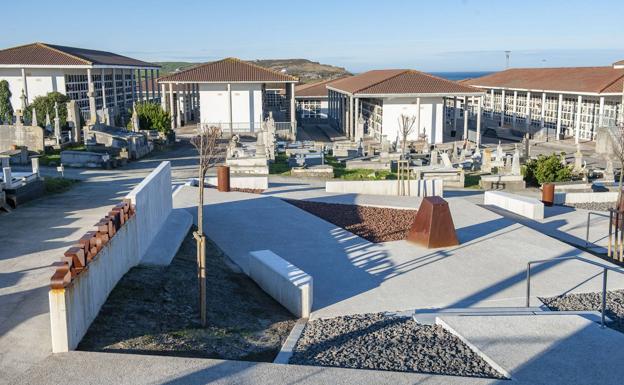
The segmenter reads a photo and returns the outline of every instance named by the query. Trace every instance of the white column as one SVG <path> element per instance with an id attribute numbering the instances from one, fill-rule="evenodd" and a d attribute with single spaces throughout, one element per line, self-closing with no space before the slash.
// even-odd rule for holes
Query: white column
<path id="1" fill-rule="evenodd" d="M 107 108 L 107 104 L 105 86 L 105 78 L 104 69 L 101 69 L 101 82 L 102 102 L 102 109 Z"/>
<path id="2" fill-rule="evenodd" d="M 354 100 L 353 96 L 349 96 L 349 125 L 350 137 L 353 138 L 354 136 L 354 118 L 353 114 L 354 106 Z"/>
<path id="3" fill-rule="evenodd" d="M 185 106 L 186 119 L 187 125 L 190 120 L 191 110 L 191 101 L 192 97 L 191 88 L 190 90 L 191 85 L 190 84 L 186 84 L 185 91 L 185 98 L 184 102 Z"/>
<path id="4" fill-rule="evenodd" d="M 421 98 L 419 97 L 417 97 L 416 102 L 416 122 L 417 134 L 420 135 L 421 129 L 421 115 L 420 111 L 421 107 Z M 433 134 L 433 130 L 432 128 L 432 132 Z"/>
<path id="5" fill-rule="evenodd" d="M 477 112 L 476 133 L 476 143 L 477 149 L 480 145 L 481 137 L 481 122 L 482 116 L 481 118 L 482 112 L 483 96 L 479 96 L 477 100 Z"/>
<path id="6" fill-rule="evenodd" d="M 150 77 L 152 92 L 152 100 L 153 102 L 156 98 L 156 87 L 155 82 L 154 69 L 150 69 Z"/>
<path id="7" fill-rule="evenodd" d="M 545 118 L 546 98 L 546 93 L 543 92 L 542 95 L 541 111 L 540 122 L 540 129 L 543 130 L 544 130 L 545 126 Z"/>
<path id="8" fill-rule="evenodd" d="M 603 127 L 604 121 L 604 103 L 605 99 L 604 96 L 601 96 L 599 100 L 599 122 L 598 120 L 599 127 Z M 623 107 L 624 109 L 624 104 Z"/>
<path id="9" fill-rule="evenodd" d="M 512 126 L 515 130 L 516 127 L 517 112 L 517 98 L 518 94 L 517 91 L 514 91 L 513 105 L 512 116 Z"/>
<path id="10" fill-rule="evenodd" d="M 457 97 L 453 97 L 453 131 L 457 131 Z"/>
<path id="11" fill-rule="evenodd" d="M 229 83 L 227 84 L 228 104 L 228 111 L 229 123 L 230 133 L 233 134 L 233 118 L 232 103 L 232 99 L 231 84 Z"/>
<path id="12" fill-rule="evenodd" d="M 136 79 L 135 72 L 137 72 L 133 69 L 131 69 L 131 75 L 132 93 L 132 100 L 133 104 L 137 99 L 136 94 Z"/>
<path id="13" fill-rule="evenodd" d="M 528 134 L 531 121 L 531 93 L 530 91 L 526 93 L 526 97 L 525 116 L 525 130 Z"/>
<path id="14" fill-rule="evenodd" d="M 117 98 L 117 89 L 116 72 L 114 67 L 112 70 L 113 86 L 113 90 L 114 106 L 116 106 L 118 105 Z"/>
<path id="15" fill-rule="evenodd" d="M 180 83 L 176 83 L 175 92 L 176 92 L 175 107 L 173 108 L 177 108 L 176 117 L 176 126 L 181 128 L 182 124 L 182 115 L 184 112 L 182 108 L 181 109 L 182 105 L 181 103 L 182 99 L 181 97 L 184 91 L 180 89 Z"/>
<path id="16" fill-rule="evenodd" d="M 21 68 L 21 70 L 22 80 L 24 93 L 26 97 L 26 103 L 28 106 L 29 101 L 28 97 L 28 93 L 27 78 L 25 68 Z M 20 107 L 21 109 L 21 104 Z"/>
<path id="17" fill-rule="evenodd" d="M 290 113 L 291 127 L 291 131 L 293 134 L 296 133 L 297 126 L 296 116 L 296 112 L 295 107 L 296 109 L 295 98 L 295 83 L 290 83 Z"/>
<path id="18" fill-rule="evenodd" d="M 464 96 L 464 120 L 463 135 L 463 139 L 466 140 L 468 139 L 468 127 L 469 109 L 468 96 Z"/>
<path id="19" fill-rule="evenodd" d="M 500 126 L 502 127 L 504 126 L 505 108 L 505 92 L 504 88 L 501 92 L 501 109 Z"/>
<path id="20" fill-rule="evenodd" d="M 557 119 L 556 134 L 556 141 L 557 139 L 558 141 L 561 136 L 561 131 L 562 115 L 563 95 L 564 94 L 559 94 L 558 103 Z"/>
<path id="21" fill-rule="evenodd" d="M 159 99 L 163 99 L 162 98 L 165 92 L 163 87 L 162 90 L 159 87 L 158 94 Z M 156 77 L 159 78 L 159 69 L 156 69 Z M 162 95 L 161 92 L 161 90 L 162 91 Z"/>
<path id="22" fill-rule="evenodd" d="M 495 96 L 495 90 L 491 88 L 491 92 L 490 117 L 493 121 L 494 118 L 494 114 Z"/>
<path id="23" fill-rule="evenodd" d="M 582 108 L 582 95 L 578 95 L 577 105 L 577 109 L 575 125 L 575 143 L 578 144 L 580 139 L 581 114 Z"/>
<path id="24" fill-rule="evenodd" d="M 161 108 L 165 111 L 167 111 L 166 98 L 160 97 L 160 95 L 166 95 L 165 83 L 161 83 L 159 91 L 159 93 Z"/>
<path id="25" fill-rule="evenodd" d="M 127 95 L 126 90 L 126 86 L 125 71 L 123 68 L 119 71 L 121 71 L 122 85 L 122 97 L 123 101 L 122 102 L 122 106 L 126 107 L 126 97 Z"/>
<path id="26" fill-rule="evenodd" d="M 176 122 L 174 104 L 173 88 L 173 84 L 169 82 L 169 110 L 171 118 L 171 125 L 172 129 L 176 128 Z"/>

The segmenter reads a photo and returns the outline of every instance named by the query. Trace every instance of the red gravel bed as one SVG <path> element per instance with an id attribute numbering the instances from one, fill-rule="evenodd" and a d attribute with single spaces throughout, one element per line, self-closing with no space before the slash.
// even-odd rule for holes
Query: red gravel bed
<path id="1" fill-rule="evenodd" d="M 283 199 L 287 202 L 299 208 L 319 217 L 371 242 L 377 243 L 391 241 L 404 240 L 416 215 L 416 210 L 411 210 L 384 208 L 353 205 Z"/>

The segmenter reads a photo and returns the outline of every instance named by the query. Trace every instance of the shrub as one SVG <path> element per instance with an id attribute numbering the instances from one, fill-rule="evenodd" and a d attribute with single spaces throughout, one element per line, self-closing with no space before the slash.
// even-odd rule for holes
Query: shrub
<path id="1" fill-rule="evenodd" d="M 8 81 L 4 80 L 0 80 L 0 122 L 5 121 L 10 121 L 12 118 L 14 112 L 12 106 L 10 99 L 12 95 L 9 86 Z"/>
<path id="2" fill-rule="evenodd" d="M 170 114 L 162 109 L 161 104 L 147 102 L 145 103 L 136 103 L 136 109 L 139 120 L 140 129 L 151 130 L 156 130 L 160 132 L 167 133 L 171 132 L 171 122 Z M 132 110 L 130 110 L 130 115 L 132 115 Z M 131 126 L 132 122 L 128 125 Z"/>
<path id="3" fill-rule="evenodd" d="M 555 154 L 548 156 L 541 155 L 536 159 L 529 160 L 522 169 L 522 173 L 524 178 L 527 183 L 535 185 L 540 185 L 546 183 L 568 181 L 572 179 L 572 170 L 570 166 L 564 166 L 561 162 L 560 158 Z"/>
<path id="4" fill-rule="evenodd" d="M 58 103 L 58 108 L 61 128 L 68 126 L 66 121 L 67 117 L 67 108 L 66 103 L 70 101 L 69 97 L 58 92 L 51 92 L 44 96 L 36 97 L 31 104 L 27 107 L 25 115 L 28 120 L 30 120 L 32 115 L 32 109 L 36 109 L 38 125 L 44 128 L 45 124 L 46 113 L 49 113 L 52 125 L 54 124 L 55 112 L 54 108 L 55 102 Z"/>

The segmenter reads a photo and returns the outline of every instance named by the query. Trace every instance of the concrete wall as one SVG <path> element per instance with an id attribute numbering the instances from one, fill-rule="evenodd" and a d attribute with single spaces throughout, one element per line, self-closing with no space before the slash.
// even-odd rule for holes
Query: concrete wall
<path id="1" fill-rule="evenodd" d="M 131 217 L 118 232 L 99 252 L 94 260 L 88 265 L 88 269 L 80 274 L 66 289 L 53 289 L 49 291 L 50 316 L 52 336 L 52 349 L 53 353 L 64 352 L 75 349 L 93 321 L 112 290 L 123 275 L 131 268 L 139 263 L 138 242 L 138 235 L 141 231 L 135 217 Z"/>
<path id="2" fill-rule="evenodd" d="M 12 145 L 26 146 L 30 151 L 44 151 L 44 133 L 42 128 L 37 126 L 24 126 L 20 127 L 13 125 L 0 125 L 0 152 L 10 150 Z"/>
<path id="3" fill-rule="evenodd" d="M 268 176 L 230 176 L 230 188 L 249 189 L 259 189 L 264 190 L 268 188 Z M 213 186 L 217 186 L 217 176 L 209 176 L 205 178 L 205 184 Z M 193 180 L 196 186 L 198 182 L 197 179 Z"/>
<path id="4" fill-rule="evenodd" d="M 262 121 L 263 112 L 262 107 L 262 88 L 261 84 L 231 84 L 232 104 L 232 123 L 241 123 L 259 128 Z M 226 84 L 199 84 L 200 104 L 200 118 L 202 122 L 211 123 L 223 123 L 222 129 L 229 128 L 230 117 L 228 107 L 228 93 Z"/>
<path id="5" fill-rule="evenodd" d="M 382 180 L 378 181 L 326 181 L 326 192 L 360 194 L 397 196 L 399 191 L 398 181 L 394 180 Z M 410 195 L 422 197 L 431 196 L 443 196 L 443 181 L 438 179 L 433 180 L 414 180 L 410 181 Z"/>
<path id="6" fill-rule="evenodd" d="M 251 251 L 249 257 L 249 270 L 247 273 L 261 288 L 298 318 L 308 318 L 311 312 L 313 297 L 313 280 L 311 276 L 269 250 Z"/>
<path id="7" fill-rule="evenodd" d="M 588 203 L 608 203 L 617 201 L 618 193 L 616 192 L 564 192 L 560 193 L 555 193 L 555 204 L 564 204 L 571 205 L 569 204 Z"/>
<path id="8" fill-rule="evenodd" d="M 136 218 L 139 227 L 142 231 L 137 235 L 139 244 L 138 248 L 139 256 L 141 260 L 160 229 L 166 221 L 172 210 L 171 166 L 169 161 L 164 161 L 127 195 L 135 206 L 137 211 Z"/>
<path id="9" fill-rule="evenodd" d="M 532 219 L 544 219 L 544 204 L 540 201 L 534 198 L 527 197 L 509 193 L 496 191 L 486 191 L 484 195 L 484 205 L 493 205 L 516 214 Z"/>
<path id="10" fill-rule="evenodd" d="M 424 131 L 428 137 L 429 143 L 442 143 L 443 139 L 443 99 L 441 98 L 421 98 L 420 109 L 420 129 L 415 128 L 413 133 L 407 139 L 414 140 L 418 139 L 418 135 Z M 385 98 L 383 101 L 383 119 L 382 117 L 383 132 L 389 139 L 394 140 L 399 132 L 399 118 L 401 114 L 412 116 L 416 116 L 417 112 L 417 98 L 397 98 L 391 99 Z"/>

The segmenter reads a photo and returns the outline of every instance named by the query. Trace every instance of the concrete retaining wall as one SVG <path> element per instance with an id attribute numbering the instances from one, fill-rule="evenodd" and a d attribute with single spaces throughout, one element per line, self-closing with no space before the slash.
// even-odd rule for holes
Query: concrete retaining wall
<path id="1" fill-rule="evenodd" d="M 571 205 L 569 204 L 588 203 L 604 203 L 615 202 L 617 201 L 618 193 L 616 192 L 574 192 L 576 193 L 568 192 L 564 192 L 560 193 L 555 193 L 555 204 L 564 204 Z"/>
<path id="2" fill-rule="evenodd" d="M 138 235 L 139 249 L 138 248 L 139 255 L 142 259 L 145 253 L 159 231 L 168 218 L 172 210 L 171 166 L 169 161 L 164 161 L 156 169 L 130 192 L 127 196 L 136 207 L 138 227 L 142 230 Z"/>
<path id="3" fill-rule="evenodd" d="M 63 289 L 50 289 L 49 296 L 52 343 L 53 353 L 64 352 L 75 349 L 93 321 L 112 290 L 124 274 L 131 268 L 139 263 L 138 242 L 138 235 L 140 231 L 136 216 L 129 219 L 114 237 L 98 252 L 97 257 L 88 265 L 88 269 L 81 273 L 70 285 Z"/>
<path id="4" fill-rule="evenodd" d="M 544 206 L 542 202 L 534 198 L 498 191 L 486 191 L 484 195 L 484 204 L 496 206 L 519 215 L 532 219 L 544 219 Z"/>
<path id="5" fill-rule="evenodd" d="M 253 251 L 249 253 L 248 275 L 266 292 L 278 302 L 296 316 L 300 318 L 309 318 L 312 306 L 313 292 L 313 281 L 312 277 L 268 249 L 259 251 Z"/>
<path id="6" fill-rule="evenodd" d="M 251 189 L 259 189 L 263 190 L 268 189 L 268 176 L 230 176 L 230 188 Z M 217 176 L 210 176 L 205 178 L 205 184 L 213 186 L 217 186 Z M 195 180 L 195 185 L 197 185 L 197 180 Z"/>
<path id="7" fill-rule="evenodd" d="M 13 145 L 22 146 L 26 146 L 31 151 L 35 151 L 39 152 L 44 150 L 44 133 L 42 128 L 38 126 L 27 126 L 5 125 L 0 125 L 0 152 L 11 150 Z"/>
<path id="8" fill-rule="evenodd" d="M 378 181 L 326 181 L 326 192 L 341 193 L 369 194 L 370 195 L 384 195 L 397 196 L 399 190 L 398 181 L 394 180 L 382 180 Z M 410 181 L 410 195 L 422 197 L 433 196 L 443 196 L 443 181 L 438 179 L 431 179 L 429 180 L 414 180 Z"/>

